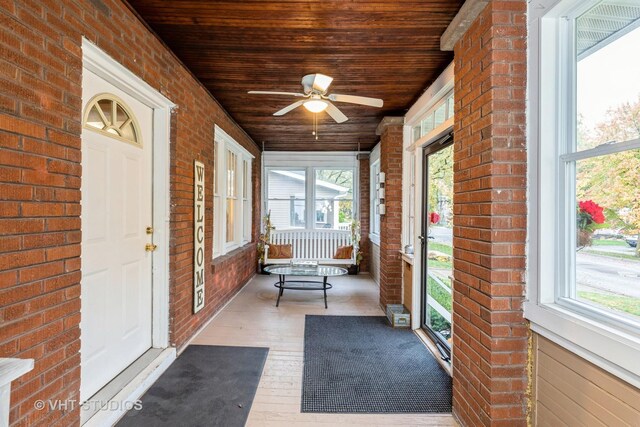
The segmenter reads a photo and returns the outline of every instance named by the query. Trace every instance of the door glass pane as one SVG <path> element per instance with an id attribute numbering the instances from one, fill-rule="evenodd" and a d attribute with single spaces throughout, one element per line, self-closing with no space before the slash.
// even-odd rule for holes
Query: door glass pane
<path id="1" fill-rule="evenodd" d="M 451 344 L 452 296 L 452 285 L 453 195 L 453 144 L 427 157 L 427 234 L 426 245 L 427 269 L 426 292 L 425 323 L 444 343 Z"/>

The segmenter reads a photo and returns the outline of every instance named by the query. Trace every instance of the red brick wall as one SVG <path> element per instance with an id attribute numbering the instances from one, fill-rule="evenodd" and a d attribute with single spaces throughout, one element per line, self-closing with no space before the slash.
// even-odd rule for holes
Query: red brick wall
<path id="1" fill-rule="evenodd" d="M 382 129 L 380 148 L 380 170 L 385 173 L 385 214 L 381 216 L 380 225 L 380 303 L 383 307 L 387 304 L 400 304 L 402 296 L 402 268 L 400 251 L 401 247 L 402 199 L 402 170 L 403 126 L 398 124 L 389 124 Z"/>
<path id="2" fill-rule="evenodd" d="M 177 104 L 171 127 L 171 214 L 170 267 L 171 344 L 181 347 L 196 330 L 254 274 L 256 263 L 255 244 L 227 257 L 207 271 L 206 308 L 192 316 L 192 213 L 193 159 L 201 159 L 207 167 L 206 218 L 211 225 L 212 212 L 213 129 L 216 123 L 256 156 L 253 172 L 253 199 L 256 207 L 260 201 L 260 169 L 258 148 L 161 42 L 118 0 L 64 0 L 43 2 L 0 1 L 0 357 L 35 358 L 35 370 L 13 383 L 11 421 L 17 425 L 75 425 L 79 424 L 78 411 L 35 411 L 33 405 L 36 399 L 78 399 L 80 376 L 80 249 L 81 118 L 82 34 Z M 206 238 L 207 257 L 211 258 L 212 228 L 208 226 Z M 254 242 L 257 237 L 259 214 L 257 208 L 254 212 Z"/>
<path id="3" fill-rule="evenodd" d="M 463 424 L 469 426 L 514 426 L 526 424 L 526 409 L 528 325 L 523 317 L 522 305 L 525 288 L 526 190 L 525 111 L 526 49 L 526 0 L 511 1 L 491 1 L 455 47 L 454 240 L 454 332 L 453 336 L 454 412 Z"/>
<path id="4" fill-rule="evenodd" d="M 360 266 L 360 270 L 364 272 L 369 272 L 371 250 L 369 237 L 370 223 L 370 160 L 368 155 L 360 156 L 359 165 L 359 171 L 360 177 L 359 182 L 360 188 L 359 200 L 360 208 L 361 238 L 360 246 L 363 256 Z"/>

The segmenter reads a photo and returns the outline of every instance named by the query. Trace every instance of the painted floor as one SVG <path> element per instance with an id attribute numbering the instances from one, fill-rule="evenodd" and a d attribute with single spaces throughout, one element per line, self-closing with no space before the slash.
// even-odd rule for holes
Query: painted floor
<path id="1" fill-rule="evenodd" d="M 248 419 L 247 426 L 379 426 L 453 426 L 458 425 L 450 414 L 437 415 L 431 414 L 313 414 L 300 412 L 303 359 L 304 320 L 305 314 L 326 315 L 385 315 L 378 305 L 378 287 L 369 275 L 363 274 L 356 276 L 346 276 L 329 279 L 334 286 L 328 293 L 328 309 L 324 308 L 322 291 L 285 291 L 278 308 L 275 307 L 277 293 L 273 285 L 276 279 L 272 276 L 257 275 L 245 287 L 193 340 L 191 344 L 202 344 L 269 347 L 270 351 Z"/>

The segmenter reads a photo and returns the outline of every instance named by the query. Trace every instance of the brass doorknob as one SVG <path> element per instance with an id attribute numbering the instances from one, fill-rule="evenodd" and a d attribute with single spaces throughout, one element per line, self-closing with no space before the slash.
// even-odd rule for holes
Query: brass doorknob
<path id="1" fill-rule="evenodd" d="M 152 252 L 156 250 L 157 249 L 157 245 L 149 243 L 145 245 L 145 251 L 150 252 Z"/>

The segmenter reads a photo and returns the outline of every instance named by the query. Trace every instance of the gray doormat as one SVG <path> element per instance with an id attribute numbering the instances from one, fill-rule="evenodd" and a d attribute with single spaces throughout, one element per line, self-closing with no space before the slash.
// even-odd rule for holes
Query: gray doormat
<path id="1" fill-rule="evenodd" d="M 326 413 L 450 413 L 452 396 L 451 379 L 416 335 L 408 329 L 393 329 L 384 316 L 317 316 L 307 315 L 305 323 L 304 365 L 301 412 Z"/>
<path id="2" fill-rule="evenodd" d="M 233 426 L 244 426 L 260 379 L 269 348 L 214 346 L 192 345 L 187 348 L 160 377 L 144 395 L 141 399 L 142 406 L 141 410 L 131 409 L 116 426 Z"/>

